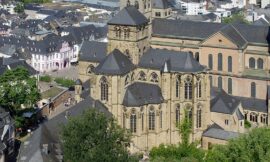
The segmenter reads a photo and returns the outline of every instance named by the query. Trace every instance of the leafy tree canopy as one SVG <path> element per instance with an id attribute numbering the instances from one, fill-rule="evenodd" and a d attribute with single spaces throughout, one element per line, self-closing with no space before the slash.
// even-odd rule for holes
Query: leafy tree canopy
<path id="1" fill-rule="evenodd" d="M 242 136 L 236 139 L 229 141 L 228 145 L 217 145 L 212 148 L 208 153 L 206 157 L 206 161 L 211 162 L 219 161 L 230 162 L 240 161 L 261 162 L 265 162 L 269 161 L 270 157 L 270 128 L 257 128 L 255 129 L 254 129 L 249 133 Z"/>
<path id="2" fill-rule="evenodd" d="M 127 147 L 129 145 L 130 139 L 128 134 L 126 134 L 124 129 L 120 128 L 112 118 L 108 118 L 102 113 L 97 112 L 94 110 L 88 110 L 80 116 L 76 117 L 70 119 L 67 125 L 63 126 L 62 133 L 64 157 L 65 161 L 69 161 L 74 162 L 78 161 L 86 162 L 90 161 L 97 162 L 113 162 L 111 161 L 119 162 L 123 162 L 130 161 L 130 158 L 128 154 Z"/>
<path id="3" fill-rule="evenodd" d="M 1 105 L 8 108 L 13 112 L 15 113 L 20 109 L 22 104 L 26 106 L 30 106 L 30 107 L 37 102 L 40 97 L 40 96 L 36 82 L 36 78 L 31 77 L 26 69 L 22 67 L 18 67 L 18 68 L 10 70 L 7 70 L 4 74 L 0 76 L 0 95 L 1 93 L 0 101 L 0 105 Z"/>
<path id="4" fill-rule="evenodd" d="M 18 13 L 24 13 L 24 4 L 22 3 L 17 3 L 17 4 L 14 9 L 15 12 Z"/>
<path id="5" fill-rule="evenodd" d="M 234 22 L 248 24 L 250 23 L 245 19 L 245 15 L 241 12 L 239 12 L 239 13 L 231 15 L 231 17 L 222 18 L 222 22 L 225 23 L 229 24 L 232 23 L 236 23 Z"/>

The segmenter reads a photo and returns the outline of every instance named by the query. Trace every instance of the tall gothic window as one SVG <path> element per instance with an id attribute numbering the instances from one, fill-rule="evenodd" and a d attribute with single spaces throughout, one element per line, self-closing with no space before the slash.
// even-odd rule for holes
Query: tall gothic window
<path id="1" fill-rule="evenodd" d="M 218 89 L 222 90 L 222 77 L 218 77 Z"/>
<path id="2" fill-rule="evenodd" d="M 256 86 L 255 82 L 252 82 L 251 85 L 251 97 L 254 97 L 255 99 L 256 95 Z"/>
<path id="3" fill-rule="evenodd" d="M 213 67 L 213 58 L 212 54 L 209 54 L 208 57 L 208 66 L 212 71 Z"/>
<path id="4" fill-rule="evenodd" d="M 252 56 L 250 59 L 249 57 L 249 68 L 251 68 L 255 69 L 255 60 Z"/>
<path id="5" fill-rule="evenodd" d="M 232 57 L 230 55 L 228 58 L 228 72 L 232 72 Z"/>
<path id="6" fill-rule="evenodd" d="M 199 52 L 196 52 L 195 54 L 195 58 L 199 63 Z"/>
<path id="7" fill-rule="evenodd" d="M 197 98 L 201 98 L 202 96 L 202 82 L 203 81 L 199 80 L 197 86 Z"/>
<path id="8" fill-rule="evenodd" d="M 122 37 L 121 36 L 121 28 L 117 26 L 115 28 L 115 36 L 118 38 Z"/>
<path id="9" fill-rule="evenodd" d="M 178 76 L 177 75 L 176 82 L 176 86 L 175 91 L 176 97 L 179 97 L 180 89 L 180 80 Z"/>
<path id="10" fill-rule="evenodd" d="M 180 105 L 178 104 L 177 103 L 175 111 L 176 113 L 176 123 L 179 123 L 180 121 Z"/>
<path id="11" fill-rule="evenodd" d="M 144 128 L 144 113 L 141 113 L 141 122 L 142 126 L 141 124 L 142 130 L 143 132 Z"/>
<path id="12" fill-rule="evenodd" d="M 125 39 L 129 38 L 130 33 L 130 29 L 129 28 L 125 28 L 124 31 L 124 37 Z"/>
<path id="13" fill-rule="evenodd" d="M 192 108 L 190 107 L 186 109 L 187 111 L 185 117 L 186 118 L 187 118 L 190 124 L 190 128 L 192 125 L 192 116 L 193 116 L 192 112 Z"/>
<path id="14" fill-rule="evenodd" d="M 197 128 L 201 128 L 202 123 L 202 119 L 201 114 L 202 116 L 202 111 L 200 107 L 198 107 L 197 114 L 197 118 L 196 116 L 197 120 L 196 125 Z"/>
<path id="15" fill-rule="evenodd" d="M 145 81 L 146 81 L 146 74 L 142 71 L 139 72 L 138 80 Z"/>
<path id="16" fill-rule="evenodd" d="M 150 81 L 156 83 L 158 83 L 158 76 L 154 71 L 151 75 Z"/>
<path id="17" fill-rule="evenodd" d="M 185 99 L 192 99 L 192 80 L 189 76 L 185 81 Z"/>
<path id="18" fill-rule="evenodd" d="M 104 77 L 102 77 L 100 81 L 101 95 L 101 100 L 104 101 L 108 101 L 108 83 L 106 78 Z"/>
<path id="19" fill-rule="evenodd" d="M 218 71 L 222 71 L 223 63 L 222 55 L 220 52 L 218 55 Z"/>
<path id="20" fill-rule="evenodd" d="M 130 6 L 130 0 L 127 0 L 127 6 Z"/>
<path id="21" fill-rule="evenodd" d="M 123 128 L 126 128 L 126 119 L 124 111 L 123 113 L 123 122 L 122 120 L 123 124 Z"/>
<path id="22" fill-rule="evenodd" d="M 149 114 L 149 130 L 155 130 L 155 112 L 153 106 L 151 109 L 150 107 Z"/>
<path id="23" fill-rule="evenodd" d="M 136 133 L 136 125 L 137 123 L 136 124 L 137 120 L 136 122 L 137 117 L 136 119 L 136 114 L 134 110 L 133 110 L 130 116 L 130 127 L 131 133 Z"/>
<path id="24" fill-rule="evenodd" d="M 228 78 L 228 94 L 232 94 L 232 79 L 230 78 Z"/>
<path id="25" fill-rule="evenodd" d="M 161 110 L 159 115 L 160 123 L 160 128 L 162 128 L 162 124 L 163 116 L 163 112 Z"/>
<path id="26" fill-rule="evenodd" d="M 137 0 L 135 1 L 135 5 L 134 5 L 138 10 L 139 8 L 139 4 Z"/>
<path id="27" fill-rule="evenodd" d="M 210 87 L 214 86 L 213 85 L 213 80 L 212 76 L 209 76 L 210 83 Z"/>
<path id="28" fill-rule="evenodd" d="M 263 59 L 259 58 L 257 61 L 257 65 L 258 69 L 263 69 L 263 65 L 264 67 L 263 63 L 264 65 L 263 60 Z"/>

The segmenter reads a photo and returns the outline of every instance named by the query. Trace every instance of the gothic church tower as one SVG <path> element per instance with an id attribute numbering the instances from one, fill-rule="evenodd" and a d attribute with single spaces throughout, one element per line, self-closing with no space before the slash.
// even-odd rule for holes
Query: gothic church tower
<path id="1" fill-rule="evenodd" d="M 144 52 L 148 50 L 149 46 L 149 40 L 148 42 L 149 32 L 149 22 L 147 18 L 133 6 L 127 6 L 129 7 L 124 7 L 119 13 L 108 22 L 108 53 L 112 52 L 114 49 L 118 49 L 124 54 L 128 56 L 129 58 L 133 63 L 133 64 L 137 65 L 141 56 L 142 56 Z"/>

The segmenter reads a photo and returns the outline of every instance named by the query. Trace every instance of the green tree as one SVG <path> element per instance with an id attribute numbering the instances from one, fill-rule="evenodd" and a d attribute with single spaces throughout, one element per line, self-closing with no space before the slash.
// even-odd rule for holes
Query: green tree
<path id="1" fill-rule="evenodd" d="M 36 103 L 40 98 L 40 94 L 36 83 L 36 78 L 30 76 L 28 72 L 25 68 L 21 67 L 11 70 L 7 70 L 4 74 L 0 76 L 0 91 L 2 95 L 1 94 L 0 101 L 0 105 L 1 105 L 9 109 L 11 112 L 16 114 L 16 111 L 20 110 L 21 106 L 22 105 L 32 107 L 32 105 Z"/>
<path id="2" fill-rule="evenodd" d="M 14 9 L 15 12 L 18 13 L 24 13 L 24 4 L 22 3 L 17 3 L 17 4 Z"/>
<path id="3" fill-rule="evenodd" d="M 88 110 L 80 116 L 72 118 L 68 121 L 67 125 L 64 125 L 61 134 L 63 141 L 64 160 L 74 162 L 78 161 L 85 162 L 91 161 L 96 162 L 110 162 L 114 161 L 119 162 L 124 162 L 128 161 L 129 157 L 127 147 L 129 144 L 130 140 L 129 136 L 124 129 L 120 128 L 116 123 L 114 119 L 106 117 L 103 113 L 97 112 L 94 110 Z"/>
<path id="4" fill-rule="evenodd" d="M 270 158 L 270 128 L 256 128 L 247 134 L 243 135 L 238 138 L 229 141 L 228 145 L 220 146 L 214 146 L 208 153 L 206 157 L 206 161 L 210 162 L 219 161 L 225 161 L 229 162 L 240 161 L 264 162 L 268 162 Z"/>
<path id="5" fill-rule="evenodd" d="M 180 122 L 182 123 L 176 123 L 177 127 L 179 128 L 179 132 L 181 135 L 181 141 L 182 142 L 177 145 L 170 145 L 166 146 L 162 144 L 158 147 L 154 147 L 150 152 L 150 160 L 153 162 L 158 162 L 156 161 L 163 162 L 168 162 L 166 161 L 175 162 L 197 162 L 203 161 L 204 156 L 205 154 L 203 150 L 196 147 L 196 143 L 189 143 L 189 141 L 191 130 L 192 121 L 187 118 L 185 118 Z M 188 112 L 184 112 L 186 117 Z"/>
<path id="6" fill-rule="evenodd" d="M 250 24 L 249 23 L 245 18 L 245 15 L 241 12 L 239 12 L 239 13 L 231 15 L 231 17 L 222 18 L 222 22 L 225 23 L 229 24 L 232 23 L 237 22 L 246 24 Z"/>

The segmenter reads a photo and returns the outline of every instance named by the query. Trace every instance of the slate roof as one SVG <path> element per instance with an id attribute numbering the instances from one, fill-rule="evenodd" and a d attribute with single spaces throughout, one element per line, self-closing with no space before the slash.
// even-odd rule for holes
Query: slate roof
<path id="1" fill-rule="evenodd" d="M 113 17 L 109 22 L 108 20 L 108 24 L 115 25 L 126 25 L 135 26 L 144 24 L 148 23 L 148 21 L 146 17 L 141 13 L 133 6 L 123 8 L 119 13 L 117 13 L 115 17 Z"/>
<path id="2" fill-rule="evenodd" d="M 157 9 L 165 9 L 169 8 L 169 4 L 167 0 L 156 0 L 152 1 L 152 8 Z"/>
<path id="3" fill-rule="evenodd" d="M 257 20 L 252 23 L 253 25 L 264 26 L 270 26 L 270 25 L 267 21 L 262 18 L 261 18 Z"/>
<path id="4" fill-rule="evenodd" d="M 238 48 L 244 48 L 247 44 L 248 43 L 243 37 L 240 33 L 233 25 L 229 24 L 229 25 L 224 26 L 220 31 L 224 36 L 228 38 L 238 46 Z"/>
<path id="5" fill-rule="evenodd" d="M 98 74 L 117 75 L 123 75 L 134 69 L 135 67 L 126 55 L 125 55 L 117 49 L 115 49 L 103 59 L 100 63 L 94 70 L 95 73 Z"/>
<path id="6" fill-rule="evenodd" d="M 211 127 L 209 128 L 203 133 L 203 137 L 207 137 L 223 140 L 228 140 L 239 137 L 240 133 L 230 131 L 226 131 L 220 128 L 215 127 Z"/>
<path id="7" fill-rule="evenodd" d="M 263 99 L 252 98 L 244 97 L 238 97 L 241 101 L 241 102 L 243 109 L 248 110 L 262 112 L 267 113 L 268 111 L 268 109 L 267 100 Z"/>
<path id="8" fill-rule="evenodd" d="M 228 114 L 233 114 L 237 109 L 240 103 L 240 100 L 233 96 L 229 95 L 223 90 L 218 90 L 214 88 L 210 89 L 213 90 L 211 91 L 216 90 L 220 92 L 217 92 L 215 97 L 212 99 L 211 100 L 211 108 L 210 106 L 211 112 L 223 113 Z"/>
<path id="9" fill-rule="evenodd" d="M 107 52 L 107 43 L 103 42 L 89 41 L 84 41 L 81 46 L 79 60 L 82 61 L 88 61 L 99 62 L 103 60 L 106 56 Z"/>
<path id="10" fill-rule="evenodd" d="M 163 68 L 165 64 L 166 61 L 168 66 L 170 71 L 185 72 L 200 72 L 205 71 L 205 69 L 207 69 L 194 59 L 190 53 L 186 52 L 172 51 L 164 49 L 154 49 L 150 48 L 140 59 L 139 63 L 139 67 L 152 69 L 159 70 L 163 70 Z"/>
<path id="11" fill-rule="evenodd" d="M 80 115 L 85 111 L 90 109 L 94 109 L 105 114 L 106 117 L 112 117 L 112 114 L 108 111 L 106 107 L 99 102 L 94 100 L 88 95 L 89 96 L 74 106 L 61 113 L 50 120 L 44 123 L 36 130 L 33 133 L 24 144 L 24 145 L 25 146 L 20 148 L 20 154 L 18 158 L 18 161 L 24 162 L 33 161 L 45 161 L 43 162 L 52 161 L 58 161 L 57 157 L 62 154 L 62 150 L 60 145 L 58 150 L 54 147 L 50 147 L 50 153 L 48 154 L 43 153 L 42 148 L 43 150 L 42 145 L 45 144 L 50 144 L 50 146 L 52 146 L 52 144 L 59 144 L 60 142 L 60 136 L 61 126 L 66 124 L 69 121 L 65 118 L 68 111 L 69 116 L 72 117 Z"/>
<path id="12" fill-rule="evenodd" d="M 226 26 L 233 26 L 234 30 L 230 27 L 224 31 L 229 32 L 227 35 L 233 34 L 233 38 L 239 45 L 243 44 L 243 39 L 250 43 L 261 44 L 268 45 L 270 41 L 270 32 L 269 27 L 265 26 L 250 25 L 237 23 L 231 24 L 216 23 L 206 22 L 200 22 L 180 20 L 158 19 L 153 19 L 153 35 L 165 37 L 173 37 L 186 38 L 198 40 L 204 40 L 222 29 Z M 241 37 L 234 34 L 235 33 L 242 36 Z M 230 30 L 232 30 L 232 33 L 230 33 Z"/>
<path id="13" fill-rule="evenodd" d="M 135 82 L 127 87 L 122 104 L 125 106 L 129 107 L 136 106 L 141 106 L 149 104 L 158 104 L 162 103 L 164 99 L 163 99 L 160 87 L 158 85 L 146 83 L 139 82 Z"/>

